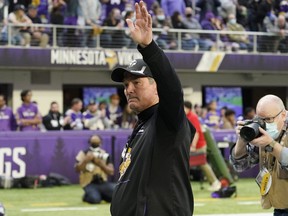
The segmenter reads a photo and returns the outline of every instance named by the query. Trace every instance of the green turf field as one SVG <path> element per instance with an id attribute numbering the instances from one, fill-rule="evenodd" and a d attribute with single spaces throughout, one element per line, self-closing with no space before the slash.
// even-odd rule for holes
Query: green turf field
<path id="1" fill-rule="evenodd" d="M 49 188 L 27 189 L 0 189 L 0 202 L 4 203 L 8 216 L 89 216 L 110 216 L 109 211 L 109 204 L 105 203 L 97 205 L 91 205 L 81 202 L 82 190 L 78 185 L 74 185 L 70 186 L 57 187 Z M 204 182 L 204 190 L 200 190 L 200 182 L 192 182 L 195 200 L 195 215 L 208 214 L 214 214 L 227 213 L 231 214 L 236 213 L 259 213 L 263 212 L 268 213 L 273 211 L 271 210 L 262 210 L 260 206 L 259 193 L 258 187 L 253 179 L 241 179 L 234 184 L 237 186 L 237 197 L 231 198 L 219 199 L 211 198 L 209 191 L 205 190 L 208 186 L 208 184 Z"/>

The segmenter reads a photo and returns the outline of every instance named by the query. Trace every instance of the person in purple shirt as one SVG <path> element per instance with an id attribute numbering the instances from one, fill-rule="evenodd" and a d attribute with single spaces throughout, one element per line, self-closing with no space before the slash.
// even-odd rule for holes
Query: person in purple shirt
<path id="1" fill-rule="evenodd" d="M 4 95 L 0 94 L 0 132 L 3 131 L 11 131 L 16 129 L 16 123 L 14 115 L 12 110 L 10 107 L 6 106 L 6 102 L 5 97 Z"/>
<path id="2" fill-rule="evenodd" d="M 105 11 L 105 17 L 102 17 L 102 20 L 104 20 L 108 17 L 110 13 L 114 8 L 118 8 L 121 12 L 125 11 L 125 8 L 126 4 L 130 1 L 126 0 L 104 0 L 100 1 L 102 2 L 102 10 Z"/>
<path id="3" fill-rule="evenodd" d="M 32 99 L 32 91 L 30 90 L 23 90 L 20 95 L 23 102 L 21 106 L 17 109 L 16 118 L 17 123 L 20 131 L 39 131 L 40 129 L 39 125 L 42 123 L 42 118 L 38 110 L 37 104 L 33 103 L 31 99 Z"/>
<path id="4" fill-rule="evenodd" d="M 71 103 L 71 108 L 66 111 L 64 121 L 64 130 L 82 130 L 84 127 L 83 120 L 83 116 L 81 111 L 83 106 L 83 104 L 82 100 L 78 98 L 74 98 Z"/>
<path id="5" fill-rule="evenodd" d="M 161 6 L 164 12 L 166 17 L 170 17 L 177 11 L 183 16 L 185 15 L 185 11 L 186 5 L 184 0 L 176 0 L 178 1 L 172 0 L 161 0 Z"/>

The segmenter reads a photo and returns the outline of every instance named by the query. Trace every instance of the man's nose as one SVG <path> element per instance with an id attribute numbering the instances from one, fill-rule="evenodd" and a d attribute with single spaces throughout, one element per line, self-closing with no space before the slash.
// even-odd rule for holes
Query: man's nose
<path id="1" fill-rule="evenodd" d="M 134 91 L 134 86 L 132 82 L 129 82 L 126 87 L 127 94 L 128 93 L 130 93 Z"/>

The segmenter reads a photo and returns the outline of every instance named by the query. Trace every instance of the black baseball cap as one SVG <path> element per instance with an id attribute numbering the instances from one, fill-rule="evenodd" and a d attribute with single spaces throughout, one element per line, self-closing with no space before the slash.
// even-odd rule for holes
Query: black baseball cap
<path id="1" fill-rule="evenodd" d="M 18 4 L 14 6 L 14 11 L 16 11 L 20 10 L 25 11 L 25 9 L 24 5 L 20 4 Z"/>
<path id="2" fill-rule="evenodd" d="M 120 67 L 113 70 L 111 75 L 111 79 L 116 82 L 123 82 L 125 72 L 132 74 L 136 76 L 143 77 L 153 77 L 152 73 L 151 73 L 150 69 L 143 59 L 135 59 L 130 63 L 128 67 L 124 68 L 122 68 Z"/>

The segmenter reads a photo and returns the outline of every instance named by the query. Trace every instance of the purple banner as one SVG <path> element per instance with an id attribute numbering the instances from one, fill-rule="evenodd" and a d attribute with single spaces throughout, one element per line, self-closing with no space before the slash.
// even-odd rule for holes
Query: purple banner
<path id="1" fill-rule="evenodd" d="M 75 157 L 80 150 L 84 150 L 89 146 L 88 141 L 92 134 L 99 134 L 103 139 L 103 143 L 102 147 L 112 156 L 112 161 L 115 167 L 115 176 L 111 177 L 113 181 L 118 179 L 118 169 L 123 148 L 132 130 L 110 130 L 108 131 L 72 131 L 50 132 L 40 133 L 42 132 L 11 132 L 1 133 L 0 138 L 0 175 L 7 175 L 18 178 L 28 175 L 47 175 L 52 172 L 61 174 L 67 177 L 74 183 L 78 183 L 78 174 L 75 172 L 74 167 L 76 161 Z M 235 142 L 236 136 L 233 130 L 221 130 L 213 132 L 216 142 Z M 241 177 L 252 177 L 256 174 L 254 170 L 241 174 Z M 226 160 L 229 155 L 229 148 L 224 148 Z"/>
<path id="2" fill-rule="evenodd" d="M 85 68 L 109 70 L 116 66 L 127 66 L 133 59 L 141 57 L 138 51 L 134 50 L 114 50 L 104 49 L 98 50 L 94 49 L 68 48 L 49 49 L 17 48 L 0 48 L 0 67 L 7 68 L 44 68 L 55 69 L 60 68 L 64 69 L 77 68 Z M 218 71 L 227 72 L 254 72 L 268 73 L 275 72 L 279 73 L 280 71 L 287 72 L 288 55 L 250 54 L 235 54 L 225 53 L 222 61 L 219 66 Z M 195 71 L 203 57 L 204 53 L 174 52 L 165 51 L 165 52 L 173 65 L 177 70 Z"/>

